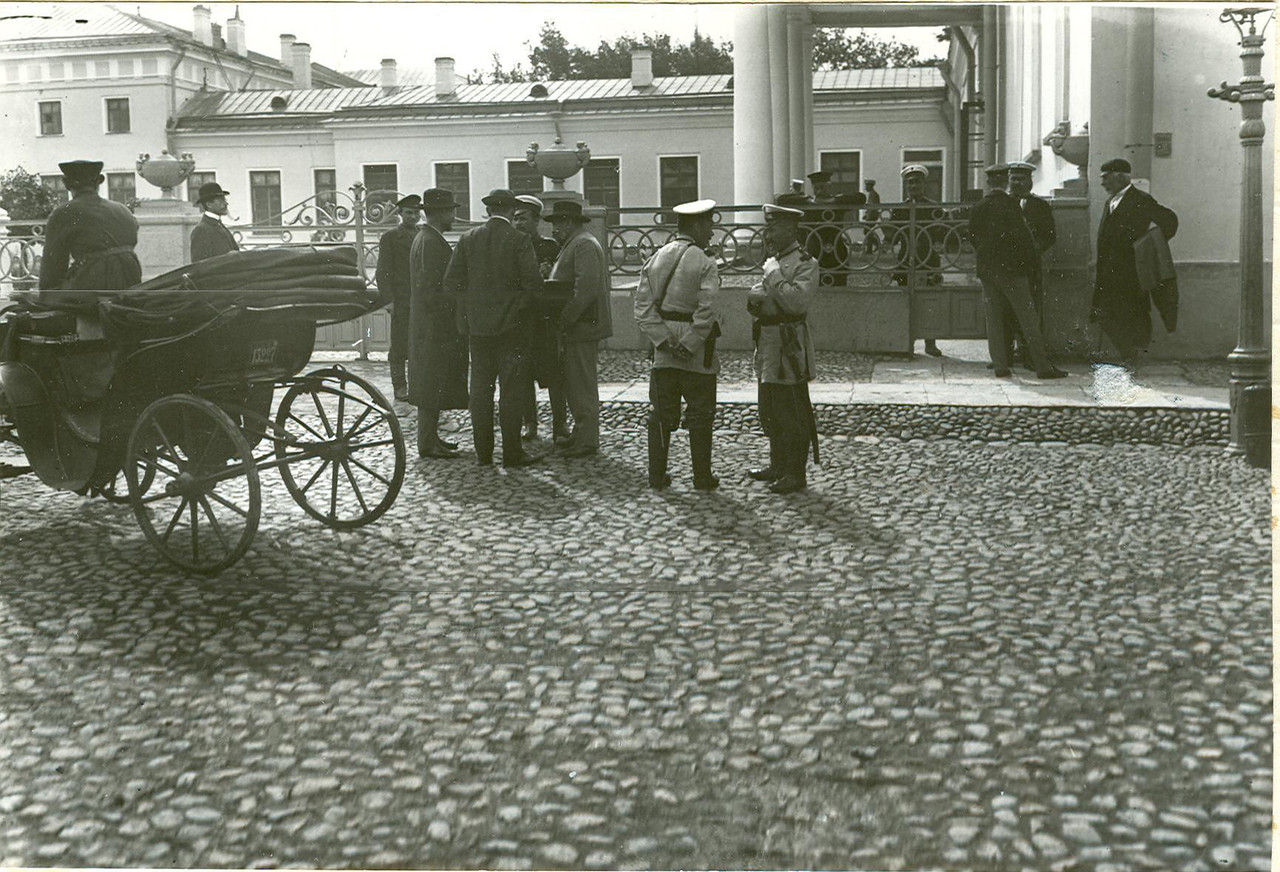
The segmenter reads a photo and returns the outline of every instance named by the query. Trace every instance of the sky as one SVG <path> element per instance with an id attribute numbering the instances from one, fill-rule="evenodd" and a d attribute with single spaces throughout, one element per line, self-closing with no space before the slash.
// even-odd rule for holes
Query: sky
<path id="1" fill-rule="evenodd" d="M 435 56 L 453 56 L 459 74 L 492 67 L 491 54 L 498 51 L 506 68 L 518 63 L 527 67 L 528 42 L 536 42 L 543 21 L 553 20 L 570 43 L 589 47 L 621 35 L 666 32 L 679 42 L 688 42 L 696 28 L 717 41 L 732 40 L 734 7 L 728 4 L 654 3 L 482 3 L 402 2 L 245 2 L 240 5 L 250 49 L 273 56 L 279 56 L 279 33 L 292 33 L 312 47 L 312 60 L 338 70 L 377 68 L 383 58 L 395 58 L 401 67 L 433 68 Z M 188 29 L 192 27 L 192 3 L 117 2 L 122 8 Z M 925 56 L 944 54 L 932 28 L 869 29 L 919 47 Z M 214 23 L 223 23 L 234 14 L 236 3 L 209 3 Z"/>

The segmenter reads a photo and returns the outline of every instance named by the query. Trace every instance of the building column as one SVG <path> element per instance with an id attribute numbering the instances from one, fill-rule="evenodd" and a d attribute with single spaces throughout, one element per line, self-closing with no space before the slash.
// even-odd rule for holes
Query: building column
<path id="1" fill-rule="evenodd" d="M 741 7 L 735 11 L 733 53 L 733 85 L 734 203 L 743 205 L 770 202 L 772 193 L 773 156 L 772 115 L 769 53 L 768 8 L 762 4 Z"/>
<path id="2" fill-rule="evenodd" d="M 789 99 L 791 66 L 789 62 L 788 16 L 785 7 L 780 4 L 771 4 L 768 9 L 769 57 L 771 103 L 771 119 L 773 146 L 773 169 L 771 177 L 771 191 L 784 191 L 789 180 L 791 141 Z"/>
<path id="3" fill-rule="evenodd" d="M 817 169 L 817 154 L 814 119 L 813 82 L 813 30 L 808 11 L 804 15 L 805 26 L 802 32 L 802 45 L 801 64 L 804 71 L 802 78 L 803 106 L 803 115 L 802 126 L 805 133 L 805 151 L 803 157 L 803 163 L 806 173 L 812 169 Z"/>
<path id="4" fill-rule="evenodd" d="M 787 8 L 788 99 L 790 143 L 790 163 L 787 179 L 779 180 L 787 183 L 791 179 L 804 179 L 807 172 L 807 155 L 812 149 L 812 130 L 805 125 L 804 100 L 804 80 L 806 76 L 812 81 L 812 70 L 804 67 L 804 35 L 808 28 L 807 11 L 803 9 Z M 782 190 L 789 189 L 785 184 Z"/>
<path id="5" fill-rule="evenodd" d="M 988 6 L 983 8 L 983 24 L 979 43 L 981 70 L 980 84 L 983 107 L 984 164 L 990 166 L 998 161 L 997 145 L 1000 122 L 998 100 L 999 89 L 998 84 L 999 49 L 997 35 L 997 20 L 1001 12 L 997 7 Z"/>
<path id="6" fill-rule="evenodd" d="M 1150 180 L 1153 148 L 1154 72 L 1154 8 L 1129 8 L 1124 10 L 1126 31 L 1125 36 L 1125 69 L 1130 73 L 1123 90 L 1125 119 L 1123 155 L 1131 164 L 1134 178 Z"/>

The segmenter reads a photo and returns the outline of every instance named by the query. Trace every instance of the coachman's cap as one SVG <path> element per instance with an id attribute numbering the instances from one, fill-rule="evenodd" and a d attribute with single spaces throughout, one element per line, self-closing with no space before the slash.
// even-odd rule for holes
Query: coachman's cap
<path id="1" fill-rule="evenodd" d="M 544 204 L 542 200 L 532 195 L 518 195 L 516 199 L 520 205 L 516 207 L 517 211 L 533 211 L 540 216 L 544 210 Z"/>
<path id="2" fill-rule="evenodd" d="M 415 194 L 410 194 L 397 201 L 395 205 L 397 209 L 419 209 L 421 206 L 421 199 L 419 195 Z"/>
<path id="3" fill-rule="evenodd" d="M 832 176 L 831 172 L 823 171 L 816 171 L 807 175 L 808 179 L 815 183 L 822 183 L 829 182 Z"/>
<path id="4" fill-rule="evenodd" d="M 929 172 L 927 168 L 921 165 L 908 165 L 902 169 L 900 174 L 903 179 L 906 179 L 917 176 L 924 178 L 929 177 Z"/>
<path id="5" fill-rule="evenodd" d="M 542 220 L 553 221 L 558 218 L 569 219 L 581 224 L 587 223 L 590 219 L 583 214 L 582 204 L 575 201 L 565 200 L 559 200 L 554 203 L 551 212 Z"/>
<path id="6" fill-rule="evenodd" d="M 423 211 L 436 210 L 455 209 L 460 205 L 455 202 L 451 191 L 441 188 L 431 188 L 424 191 L 419 206 Z"/>
<path id="7" fill-rule="evenodd" d="M 673 207 L 673 212 L 678 215 L 690 216 L 694 216 L 711 213 L 714 209 L 716 205 L 716 201 L 711 199 L 703 199 L 680 204 Z"/>
<path id="8" fill-rule="evenodd" d="M 1130 163 L 1126 160 L 1122 158 L 1117 158 L 1106 161 L 1101 167 L 1101 172 L 1105 173 L 1110 172 L 1118 172 L 1127 174 L 1131 174 L 1132 170 Z"/>
<path id="9" fill-rule="evenodd" d="M 220 196 L 226 197 L 231 193 L 225 190 L 216 182 L 209 182 L 201 185 L 198 191 L 197 202 L 204 203 Z"/>
<path id="10" fill-rule="evenodd" d="M 761 207 L 765 216 L 766 222 L 784 220 L 798 220 L 804 216 L 804 212 L 800 209 L 792 208 L 786 205 L 765 204 Z"/>
<path id="11" fill-rule="evenodd" d="M 85 183 L 94 183 L 98 181 L 103 167 L 103 161 L 74 160 L 58 164 L 65 181 Z"/>
<path id="12" fill-rule="evenodd" d="M 481 202 L 487 206 L 499 208 L 507 207 L 514 208 L 519 202 L 516 198 L 513 192 L 509 189 L 493 189 L 488 196 L 484 197 Z"/>

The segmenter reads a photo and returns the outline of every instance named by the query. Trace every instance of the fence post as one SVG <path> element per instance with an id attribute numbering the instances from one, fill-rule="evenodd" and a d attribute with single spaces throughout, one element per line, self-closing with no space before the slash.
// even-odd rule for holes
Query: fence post
<path id="1" fill-rule="evenodd" d="M 365 206 L 364 187 L 362 182 L 356 181 L 350 189 L 353 193 L 354 231 L 357 254 L 357 267 L 361 278 L 367 280 L 365 269 L 364 219 Z M 360 338 L 355 344 L 359 349 L 359 360 L 364 361 L 368 360 L 368 344 L 371 334 L 371 323 L 368 315 L 362 315 L 359 321 Z"/>

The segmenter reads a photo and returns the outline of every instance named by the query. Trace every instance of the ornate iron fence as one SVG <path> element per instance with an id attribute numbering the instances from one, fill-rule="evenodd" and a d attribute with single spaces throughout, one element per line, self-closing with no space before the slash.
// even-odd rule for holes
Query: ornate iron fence
<path id="1" fill-rule="evenodd" d="M 14 293 L 33 289 L 37 286 L 40 262 L 43 254 L 45 225 L 9 220 L 0 223 L 0 299 L 9 297 Z"/>
<path id="2" fill-rule="evenodd" d="M 912 288 L 971 281 L 975 261 L 967 230 L 969 203 L 907 203 L 807 206 L 801 224 L 801 243 L 819 262 L 823 287 L 893 285 Z M 637 276 L 648 257 L 676 235 L 674 214 L 652 207 L 609 210 L 606 231 L 612 273 L 616 276 Z M 761 206 L 717 206 L 710 249 L 722 275 L 750 275 L 759 271 L 768 255 Z"/>

